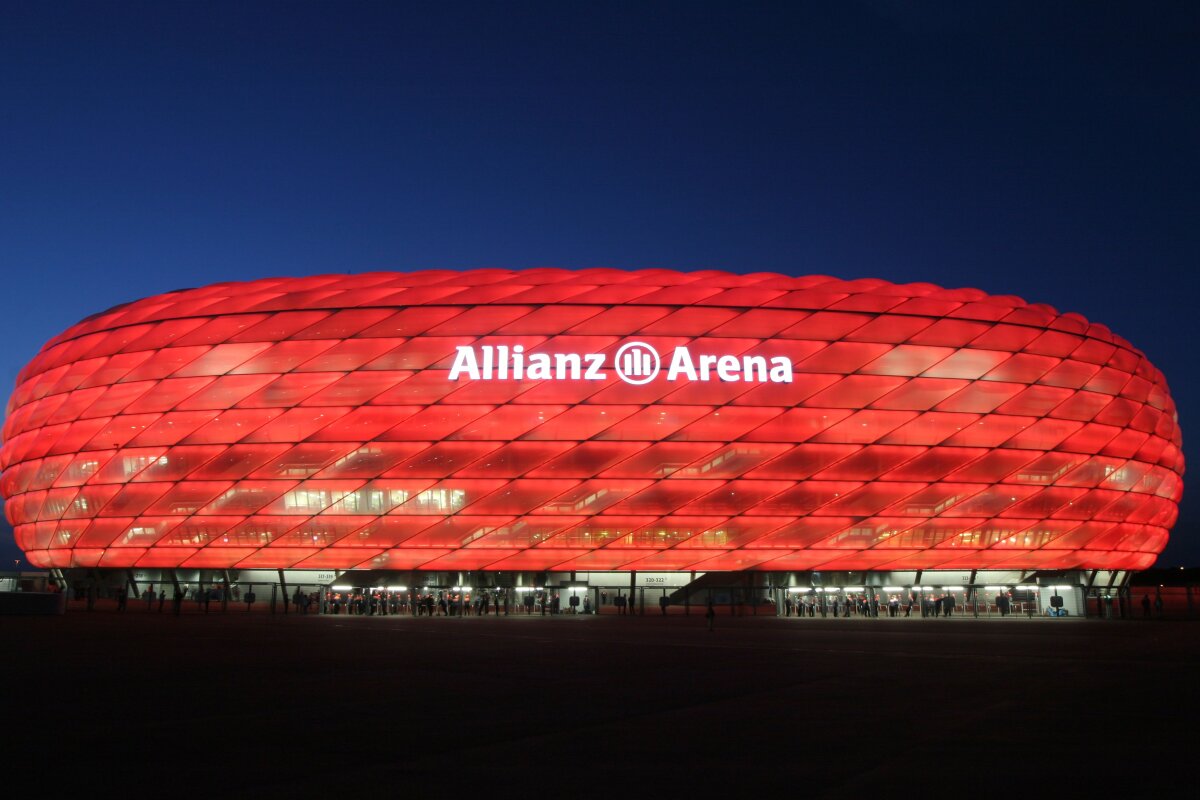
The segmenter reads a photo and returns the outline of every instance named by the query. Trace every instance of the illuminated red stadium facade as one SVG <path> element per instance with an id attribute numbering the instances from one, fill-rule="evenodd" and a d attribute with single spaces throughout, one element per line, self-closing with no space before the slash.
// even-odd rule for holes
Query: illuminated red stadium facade
<path id="1" fill-rule="evenodd" d="M 1180 430 L 1164 377 L 1140 352 L 1103 326 L 1010 296 L 884 281 L 701 272 L 537 269 L 331 275 L 212 285 L 139 300 L 89 318 L 52 340 L 19 375 L 4 428 L 2 491 L 18 545 L 42 567 L 478 571 L 821 571 L 1139 569 L 1151 565 L 1166 543 L 1183 486 Z"/>

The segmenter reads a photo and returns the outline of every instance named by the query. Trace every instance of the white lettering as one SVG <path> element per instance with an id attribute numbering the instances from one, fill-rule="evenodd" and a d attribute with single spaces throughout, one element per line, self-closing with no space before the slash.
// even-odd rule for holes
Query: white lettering
<path id="1" fill-rule="evenodd" d="M 668 369 L 667 380 L 674 381 L 678 379 L 682 372 L 690 382 L 697 380 L 697 374 L 689 352 L 687 348 L 683 346 L 677 346 L 674 351 L 671 362 Z"/>
<path id="2" fill-rule="evenodd" d="M 581 356 L 578 354 L 561 354 L 555 354 L 555 378 L 560 380 L 566 377 L 565 373 L 568 368 L 570 371 L 570 379 L 576 380 L 580 379 L 581 371 Z"/>
<path id="3" fill-rule="evenodd" d="M 607 356 L 603 353 L 526 353 L 523 345 L 459 345 L 448 378 L 454 382 L 465 378 L 473 380 L 606 380 L 610 374 L 604 370 Z M 673 351 L 666 377 L 668 381 L 709 381 L 714 377 L 725 382 L 752 382 L 793 383 L 792 361 L 786 357 L 743 356 L 702 354 L 694 356 L 686 346 L 676 346 Z M 659 373 L 659 356 L 652 346 L 641 342 L 632 342 L 620 349 L 615 358 L 616 373 L 619 378 L 635 386 L 655 380 Z"/>
<path id="4" fill-rule="evenodd" d="M 793 383 L 792 364 L 789 358 L 781 356 L 771 358 L 771 367 L 769 376 L 770 382 L 781 383 Z"/>
<path id="5" fill-rule="evenodd" d="M 473 347 L 464 345 L 456 347 L 457 353 L 449 375 L 449 380 L 457 381 L 460 375 L 465 371 L 471 380 L 480 380 L 479 370 Z"/>
<path id="6" fill-rule="evenodd" d="M 515 345 L 513 348 L 513 376 L 514 380 L 522 380 L 523 376 L 524 361 L 524 357 L 523 353 L 524 349 L 524 345 Z"/>
<path id="7" fill-rule="evenodd" d="M 500 344 L 496 349 L 498 355 L 497 360 L 498 373 L 497 378 L 503 380 L 508 377 L 508 347 Z"/>
<path id="8" fill-rule="evenodd" d="M 589 354 L 584 357 L 588 366 L 584 376 L 588 380 L 603 380 L 607 378 L 606 374 L 600 371 L 603 366 L 605 358 L 604 354 Z"/>
<path id="9" fill-rule="evenodd" d="M 765 358 L 758 356 L 748 356 L 743 358 L 743 372 L 745 376 L 745 380 L 749 382 L 765 382 L 768 378 L 767 364 Z M 789 367 L 789 376 L 790 374 L 790 365 Z"/>
<path id="10" fill-rule="evenodd" d="M 482 366 L 482 375 L 483 379 L 493 379 L 494 356 L 492 346 L 482 346 L 483 353 Z"/>
<path id="11" fill-rule="evenodd" d="M 529 362 L 527 375 L 530 380 L 547 380 L 552 378 L 550 355 L 543 353 L 534 353 L 529 355 Z"/>

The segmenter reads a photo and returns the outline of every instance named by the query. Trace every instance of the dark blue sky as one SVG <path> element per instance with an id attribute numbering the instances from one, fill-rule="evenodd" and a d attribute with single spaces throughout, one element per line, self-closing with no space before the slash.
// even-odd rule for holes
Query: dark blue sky
<path id="1" fill-rule="evenodd" d="M 1022 296 L 1105 323 L 1143 349 L 1168 376 L 1186 433 L 1200 413 L 1200 383 L 1195 368 L 1200 158 L 1200 5 L 1181 3 L 625 3 L 56 3 L 0 1 L 0 272 L 4 280 L 0 393 L 46 339 L 92 312 L 148 294 L 217 281 L 336 271 L 504 266 L 713 268 L 923 281 Z M 1197 504 L 1189 499 L 1161 565 L 1200 564 Z"/>

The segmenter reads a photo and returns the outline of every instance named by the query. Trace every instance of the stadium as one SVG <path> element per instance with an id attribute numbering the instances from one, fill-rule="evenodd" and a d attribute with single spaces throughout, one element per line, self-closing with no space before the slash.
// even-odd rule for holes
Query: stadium
<path id="1" fill-rule="evenodd" d="M 21 372 L 7 409 L 0 460 L 6 514 L 29 561 L 68 587 L 173 587 L 176 592 L 270 585 L 271 595 L 313 590 L 320 601 L 379 594 L 410 608 L 417 593 L 444 593 L 462 606 L 483 593 L 517 607 L 524 597 L 600 612 L 628 600 L 674 612 L 709 600 L 762 613 L 884 607 L 897 598 L 922 608 L 933 598 L 976 613 L 1112 613 L 1126 608 L 1129 574 L 1153 565 L 1176 518 L 1184 468 L 1179 425 L 1165 379 L 1140 351 L 1102 325 L 1015 297 L 923 284 L 710 271 L 491 269 L 276 278 L 175 291 L 125 304 L 88 318 L 51 340 Z"/>

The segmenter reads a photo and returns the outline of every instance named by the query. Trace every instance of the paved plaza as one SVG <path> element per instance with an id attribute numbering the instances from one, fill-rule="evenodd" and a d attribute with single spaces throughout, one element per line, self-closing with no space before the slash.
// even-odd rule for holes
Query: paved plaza
<path id="1" fill-rule="evenodd" d="M 711 633 L 703 617 L 503 617 L 431 618 L 247 614 L 173 615 L 105 611 L 52 618 L 0 617 L 10 730 L 20 731 L 5 758 L 18 777 L 39 779 L 48 792 L 104 787 L 135 797 L 223 792 L 237 798 L 339 796 L 344 792 L 385 791 L 387 797 L 449 797 L 483 789 L 494 795 L 618 796 L 669 791 L 737 797 L 789 789 L 799 796 L 930 796 L 934 791 L 989 797 L 1034 791 L 1147 793 L 1183 789 L 1194 766 L 1200 626 L 1191 622 L 1063 620 L 717 618 Z"/>

